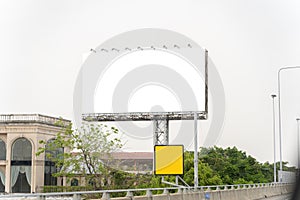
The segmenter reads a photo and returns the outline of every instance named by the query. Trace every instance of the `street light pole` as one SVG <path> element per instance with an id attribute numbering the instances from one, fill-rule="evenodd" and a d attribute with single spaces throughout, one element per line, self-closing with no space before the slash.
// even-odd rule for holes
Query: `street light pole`
<path id="1" fill-rule="evenodd" d="M 278 105 L 279 127 L 279 141 L 280 157 L 280 174 L 279 181 L 281 184 L 282 180 L 282 140 L 282 136 L 281 115 L 281 108 L 280 91 L 280 73 L 284 70 L 296 69 L 300 69 L 300 66 L 296 66 L 292 67 L 284 67 L 279 69 L 278 72 L 277 76 L 278 80 Z"/>
<path id="2" fill-rule="evenodd" d="M 197 134 L 198 136 L 197 120 L 197 114 L 195 111 L 194 116 L 194 190 L 196 191 L 198 187 L 198 139 Z"/>
<path id="3" fill-rule="evenodd" d="M 274 144 L 273 142 L 274 154 L 274 183 L 276 183 L 276 141 L 275 137 L 276 139 L 275 128 L 275 106 L 274 99 L 276 96 L 277 95 L 273 94 L 270 96 L 272 97 L 273 113 L 273 140 Z"/>
<path id="4" fill-rule="evenodd" d="M 299 170 L 300 164 L 300 160 L 299 155 L 300 157 L 299 148 L 300 150 L 299 141 L 299 122 L 300 118 L 296 118 L 297 124 L 297 149 L 298 147 L 297 151 L 298 155 L 297 154 L 298 160 L 298 171 L 297 169 L 298 173 L 298 177 L 299 175 Z"/>

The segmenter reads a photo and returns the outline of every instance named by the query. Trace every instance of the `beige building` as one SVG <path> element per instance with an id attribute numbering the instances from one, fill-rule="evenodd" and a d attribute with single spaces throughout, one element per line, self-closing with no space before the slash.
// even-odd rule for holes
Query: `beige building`
<path id="1" fill-rule="evenodd" d="M 51 141 L 62 128 L 62 126 L 58 126 L 56 122 L 61 119 L 37 114 L 14 114 L 12 115 L 0 115 L 0 193 L 6 192 L 7 193 L 29 193 L 38 192 L 41 187 L 45 185 L 65 185 L 65 180 L 61 179 L 57 179 L 50 175 L 57 170 L 54 163 L 45 158 L 45 154 L 43 154 L 36 156 L 37 149 L 43 145 L 39 143 L 40 139 L 48 142 Z M 62 119 L 66 123 L 70 123 L 70 121 Z M 58 149 L 58 151 L 63 151 L 63 149 Z"/>

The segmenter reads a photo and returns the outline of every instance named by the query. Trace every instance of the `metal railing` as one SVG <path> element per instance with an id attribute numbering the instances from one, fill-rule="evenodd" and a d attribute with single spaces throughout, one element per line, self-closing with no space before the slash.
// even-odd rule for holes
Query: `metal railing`
<path id="1" fill-rule="evenodd" d="M 79 200 L 84 195 L 90 195 L 94 194 L 102 195 L 102 199 L 110 200 L 110 194 L 119 193 L 127 193 L 124 197 L 128 197 L 139 196 L 133 194 L 140 192 L 144 192 L 147 197 L 151 197 L 154 191 L 159 191 L 163 194 L 169 194 L 171 190 L 176 193 L 181 193 L 204 192 L 216 191 L 225 190 L 236 190 L 261 188 L 272 187 L 278 187 L 292 185 L 291 183 L 258 183 L 256 184 L 248 184 L 226 185 L 203 186 L 199 186 L 196 191 L 193 187 L 177 187 L 155 188 L 129 189 L 104 190 L 94 191 L 89 191 L 67 192 L 61 192 L 45 193 L 23 194 L 6 194 L 0 195 L 0 199 L 15 199 L 21 198 L 31 199 L 29 198 L 36 199 L 45 199 L 49 198 L 51 199 L 55 197 L 57 199 L 68 199 Z"/>
<path id="2" fill-rule="evenodd" d="M 70 123 L 70 121 L 65 119 L 53 117 L 48 116 L 39 114 L 4 114 L 0 115 L 0 124 L 3 123 L 39 123 L 53 125 L 57 125 L 57 124 L 59 121 L 66 125 Z"/>

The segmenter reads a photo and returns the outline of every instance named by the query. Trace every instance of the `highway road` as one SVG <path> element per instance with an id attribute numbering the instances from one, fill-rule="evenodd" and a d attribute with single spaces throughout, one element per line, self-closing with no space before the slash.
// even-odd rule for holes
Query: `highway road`
<path id="1" fill-rule="evenodd" d="M 290 195 L 286 195 L 276 196 L 268 198 L 263 198 L 266 200 L 291 200 L 291 195 L 289 194 Z"/>

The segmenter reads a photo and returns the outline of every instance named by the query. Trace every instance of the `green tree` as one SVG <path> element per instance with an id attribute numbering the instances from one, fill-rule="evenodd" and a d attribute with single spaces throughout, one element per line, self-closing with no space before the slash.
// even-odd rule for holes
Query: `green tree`
<path id="1" fill-rule="evenodd" d="M 247 183 L 271 182 L 270 177 L 270 172 L 269 168 L 260 163 L 254 158 L 246 155 L 246 153 L 239 150 L 236 147 L 223 149 L 216 146 L 212 148 L 202 148 L 200 152 L 200 159 L 204 162 L 208 164 L 221 178 L 224 184 Z"/>
<path id="2" fill-rule="evenodd" d="M 102 188 L 110 184 L 111 175 L 113 170 L 110 166 L 112 159 L 112 153 L 120 150 L 123 145 L 120 139 L 118 128 L 110 127 L 102 124 L 84 123 L 80 129 L 72 130 L 72 124 L 68 124 L 63 130 L 59 132 L 51 143 L 47 145 L 46 141 L 41 141 L 39 142 L 46 145 L 38 150 L 37 155 L 45 152 L 47 157 L 56 163 L 56 166 L 62 170 L 54 174 L 54 176 L 61 176 L 72 177 L 78 175 L 84 176 L 88 184 L 92 185 L 96 188 Z M 65 151 L 61 155 L 54 157 L 50 152 L 63 147 Z"/>
<path id="3" fill-rule="evenodd" d="M 221 185 L 222 183 L 221 177 L 211 169 L 211 167 L 206 163 L 202 162 L 202 160 L 199 160 L 198 165 L 198 181 L 199 185 Z M 194 185 L 194 159 L 193 152 L 185 152 L 184 167 L 184 174 L 183 179 L 190 185 Z"/>

